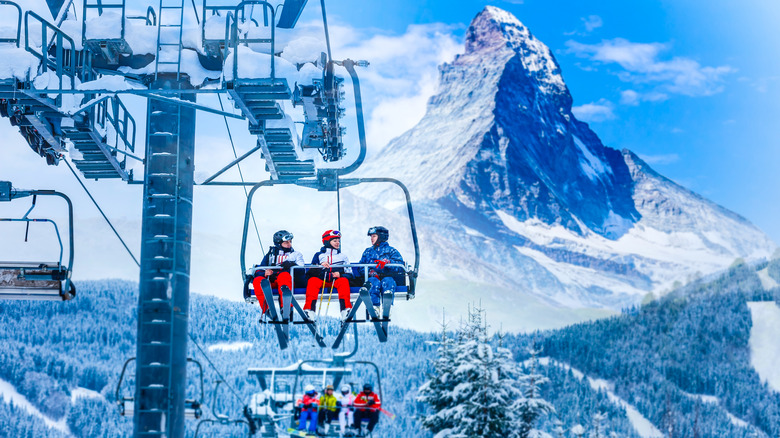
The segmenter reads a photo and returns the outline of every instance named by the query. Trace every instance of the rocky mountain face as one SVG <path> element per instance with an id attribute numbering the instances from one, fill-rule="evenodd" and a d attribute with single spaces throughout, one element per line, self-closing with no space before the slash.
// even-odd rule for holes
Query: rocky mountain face
<path id="1" fill-rule="evenodd" d="M 529 292 L 564 306 L 617 308 L 637 302 L 649 292 L 662 292 L 674 283 L 721 270 L 738 258 L 756 259 L 770 256 L 777 247 L 766 235 L 743 218 L 662 177 L 631 152 L 605 147 L 588 125 L 577 120 L 571 111 L 572 99 L 552 52 L 511 14 L 490 5 L 475 17 L 466 33 L 465 52 L 440 68 L 439 92 L 429 100 L 427 112 L 418 125 L 395 139 L 361 171 L 363 175 L 392 176 L 404 182 L 412 193 L 423 252 L 422 277 L 458 279 L 490 283 Z M 370 198 L 384 200 L 383 205 L 391 211 L 399 205 L 373 191 Z M 383 214 L 385 222 L 403 224 Z"/>

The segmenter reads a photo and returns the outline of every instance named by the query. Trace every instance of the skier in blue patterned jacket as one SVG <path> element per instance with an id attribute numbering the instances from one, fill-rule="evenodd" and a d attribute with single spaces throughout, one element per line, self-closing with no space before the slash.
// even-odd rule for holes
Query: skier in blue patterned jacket
<path id="1" fill-rule="evenodd" d="M 370 293 L 373 306 L 377 307 L 380 305 L 382 292 L 389 292 L 394 293 L 397 284 L 405 284 L 404 269 L 400 267 L 396 267 L 384 266 L 387 264 L 404 264 L 404 261 L 399 251 L 388 244 L 389 234 L 389 230 L 382 226 L 370 227 L 367 234 L 371 239 L 372 246 L 366 249 L 363 253 L 359 263 L 362 264 L 377 264 L 374 268 L 370 269 L 368 281 L 371 286 Z"/>

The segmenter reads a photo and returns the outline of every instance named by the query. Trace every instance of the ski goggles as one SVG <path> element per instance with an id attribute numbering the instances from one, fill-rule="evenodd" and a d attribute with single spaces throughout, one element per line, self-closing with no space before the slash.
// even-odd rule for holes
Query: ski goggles
<path id="1" fill-rule="evenodd" d="M 341 235 L 340 231 L 336 230 L 329 230 L 324 233 L 323 232 L 322 239 L 324 241 L 328 241 L 332 239 L 340 239 Z"/>
<path id="2" fill-rule="evenodd" d="M 293 240 L 294 237 L 292 233 L 288 233 L 281 236 L 281 238 L 282 242 L 286 241 L 290 241 Z"/>
<path id="3" fill-rule="evenodd" d="M 372 227 L 368 229 L 367 235 L 369 235 L 369 236 L 373 234 L 379 234 L 379 230 L 378 227 Z"/>

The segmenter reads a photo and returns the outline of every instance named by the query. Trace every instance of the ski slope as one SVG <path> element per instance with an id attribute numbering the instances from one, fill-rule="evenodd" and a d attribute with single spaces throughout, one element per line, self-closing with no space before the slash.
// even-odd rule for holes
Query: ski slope
<path id="1" fill-rule="evenodd" d="M 780 343 L 777 342 L 777 338 L 780 333 L 780 307 L 774 302 L 749 302 L 748 306 L 751 312 L 752 322 L 752 327 L 749 340 L 750 356 L 750 362 L 763 381 L 767 382 L 768 386 L 775 391 L 780 392 L 780 356 Z"/>
<path id="2" fill-rule="evenodd" d="M 47 427 L 58 430 L 66 434 L 71 435 L 71 433 L 66 423 L 66 417 L 56 421 L 50 418 L 42 413 L 26 399 L 24 395 L 20 394 L 12 384 L 4 380 L 0 379 L 0 398 L 6 403 L 11 403 L 15 406 L 25 410 L 30 414 L 41 419 L 45 423 Z"/>
<path id="3" fill-rule="evenodd" d="M 632 405 L 615 394 L 612 390 L 612 386 L 608 381 L 601 379 L 595 379 L 588 377 L 582 372 L 564 363 L 559 362 L 549 358 L 540 358 L 539 363 L 546 366 L 553 365 L 572 371 L 573 375 L 581 380 L 587 377 L 588 382 L 593 390 L 601 390 L 605 391 L 610 401 L 615 404 L 625 409 L 627 417 L 638 434 L 644 438 L 664 438 L 663 433 L 658 429 Z"/>

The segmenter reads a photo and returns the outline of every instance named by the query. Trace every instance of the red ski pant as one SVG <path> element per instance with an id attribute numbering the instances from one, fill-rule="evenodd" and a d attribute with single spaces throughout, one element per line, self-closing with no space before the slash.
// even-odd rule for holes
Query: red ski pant
<path id="1" fill-rule="evenodd" d="M 283 307 L 283 303 L 281 290 L 281 286 L 287 286 L 292 292 L 293 288 L 291 275 L 287 272 L 280 272 L 276 278 L 275 281 L 271 282 L 272 289 L 277 289 L 280 307 L 280 309 Z M 253 281 L 254 291 L 263 313 L 264 313 L 269 309 L 262 291 L 261 282 L 266 277 L 260 276 L 256 276 Z"/>
<path id="2" fill-rule="evenodd" d="M 337 290 L 338 299 L 341 310 L 349 309 L 353 306 L 350 300 L 350 288 L 348 280 L 342 277 L 338 278 L 331 282 L 324 281 L 318 278 L 313 277 L 308 280 L 306 291 L 306 298 L 305 309 L 315 311 L 317 298 L 321 291 L 325 294 L 330 294 L 333 287 Z"/>

